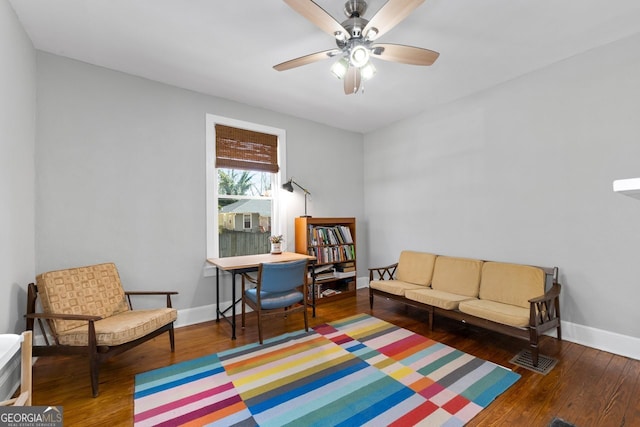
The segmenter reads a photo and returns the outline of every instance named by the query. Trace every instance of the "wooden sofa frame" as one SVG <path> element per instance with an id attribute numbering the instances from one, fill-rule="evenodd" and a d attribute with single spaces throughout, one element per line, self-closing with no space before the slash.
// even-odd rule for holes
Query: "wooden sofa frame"
<path id="1" fill-rule="evenodd" d="M 173 321 L 138 339 L 115 346 L 98 346 L 97 342 L 94 322 L 100 320 L 101 316 L 62 314 L 50 314 L 37 312 L 36 306 L 38 291 L 36 283 L 28 284 L 26 323 L 26 328 L 29 332 L 34 330 L 34 321 L 37 320 L 45 341 L 46 345 L 32 345 L 33 356 L 74 355 L 89 355 L 89 367 L 93 397 L 97 397 L 99 385 L 99 365 L 109 359 L 151 339 L 165 332 L 169 333 L 171 352 L 175 352 L 175 339 Z M 57 337 L 53 335 L 55 343 L 51 344 L 48 339 L 46 330 L 42 323 L 42 319 L 49 320 L 57 319 L 64 320 L 78 320 L 87 321 L 89 346 L 75 346 L 59 344 Z M 142 295 L 165 295 L 167 308 L 172 308 L 171 295 L 177 295 L 177 291 L 124 291 L 129 306 L 132 310 L 131 296 Z"/>
<path id="2" fill-rule="evenodd" d="M 557 332 L 557 339 L 562 341 L 561 328 L 560 303 L 559 299 L 561 286 L 558 282 L 558 267 L 536 267 L 543 270 L 546 278 L 551 278 L 551 285 L 544 295 L 529 300 L 530 306 L 529 324 L 527 328 L 520 328 L 492 321 L 455 310 L 448 310 L 426 304 L 369 287 L 370 310 L 373 310 L 373 303 L 375 295 L 389 299 L 393 299 L 412 307 L 427 311 L 430 330 L 433 330 L 434 320 L 435 315 L 446 317 L 468 324 L 478 326 L 483 328 L 527 341 L 531 352 L 533 365 L 538 367 L 539 353 L 539 338 L 545 332 L 555 328 Z M 389 280 L 394 279 L 398 262 L 384 267 L 369 268 L 369 280 Z M 378 278 L 373 277 L 377 274 Z"/>

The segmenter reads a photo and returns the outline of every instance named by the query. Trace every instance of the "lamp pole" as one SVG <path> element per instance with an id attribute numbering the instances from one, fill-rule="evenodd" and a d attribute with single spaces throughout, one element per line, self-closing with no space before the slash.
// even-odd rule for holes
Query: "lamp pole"
<path id="1" fill-rule="evenodd" d="M 311 194 L 308 190 L 293 180 L 293 178 L 290 178 L 289 181 L 282 185 L 282 188 L 290 192 L 293 192 L 293 185 L 295 185 L 304 192 L 304 203 L 305 201 L 304 215 L 300 217 L 311 217 L 311 216 L 307 214 L 307 196 Z"/>

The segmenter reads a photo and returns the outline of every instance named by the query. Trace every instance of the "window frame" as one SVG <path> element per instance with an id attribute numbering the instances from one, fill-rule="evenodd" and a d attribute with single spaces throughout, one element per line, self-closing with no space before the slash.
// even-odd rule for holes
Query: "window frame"
<path id="1" fill-rule="evenodd" d="M 253 228 L 252 225 L 253 222 L 251 213 L 243 213 L 243 230 L 250 230 Z M 247 222 L 247 218 L 248 216 L 248 220 Z M 248 225 L 247 227 L 247 223 L 248 221 Z"/>
<path id="2" fill-rule="evenodd" d="M 274 188 L 272 188 L 272 217 L 271 222 L 272 234 L 276 235 L 283 234 L 286 229 L 284 210 L 284 205 L 279 195 L 282 190 L 281 186 L 286 173 L 286 131 L 282 129 L 207 113 L 205 122 L 206 126 L 205 134 L 206 144 L 206 252 L 206 258 L 219 258 L 218 221 L 218 173 L 215 165 L 216 153 L 216 138 L 215 125 L 217 124 L 275 135 L 278 137 L 278 161 L 279 169 L 274 178 Z M 215 268 L 209 264 L 205 269 L 205 276 L 215 275 Z"/>

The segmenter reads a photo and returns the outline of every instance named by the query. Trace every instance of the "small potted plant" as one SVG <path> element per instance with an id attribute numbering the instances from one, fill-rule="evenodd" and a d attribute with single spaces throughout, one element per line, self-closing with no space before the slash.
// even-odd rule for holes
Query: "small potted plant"
<path id="1" fill-rule="evenodd" d="M 269 237 L 271 244 L 271 253 L 274 254 L 281 254 L 282 252 L 282 247 L 283 235 L 273 235 Z"/>

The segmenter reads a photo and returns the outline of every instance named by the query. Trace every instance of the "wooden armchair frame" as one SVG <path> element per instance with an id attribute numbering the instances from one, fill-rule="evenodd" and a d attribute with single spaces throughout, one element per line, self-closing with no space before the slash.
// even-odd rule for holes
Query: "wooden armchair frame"
<path id="1" fill-rule="evenodd" d="M 33 331 L 36 318 L 45 341 L 46 345 L 33 345 L 33 355 L 37 357 L 42 356 L 69 355 L 80 354 L 89 356 L 89 368 L 93 397 L 97 397 L 99 384 L 99 365 L 114 356 L 120 354 L 165 332 L 169 333 L 171 352 L 175 352 L 175 342 L 173 322 L 167 324 L 138 339 L 118 345 L 112 346 L 97 345 L 95 322 L 101 319 L 101 316 L 43 313 L 35 311 L 38 295 L 37 285 L 31 282 L 28 286 L 26 323 L 27 331 Z M 64 320 L 79 320 L 87 322 L 88 334 L 88 346 L 62 345 L 58 342 L 57 336 L 53 335 L 54 343 L 50 343 L 47 337 L 47 332 L 42 323 L 42 319 L 47 320 L 59 319 Z M 146 296 L 151 295 L 166 295 L 166 308 L 172 308 L 171 295 L 175 295 L 179 292 L 171 291 L 124 291 L 130 309 L 132 309 L 131 296 L 140 295 Z"/>

